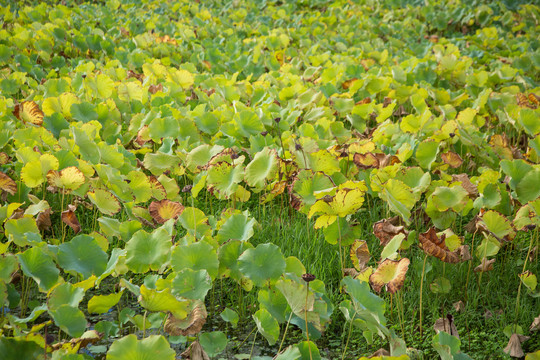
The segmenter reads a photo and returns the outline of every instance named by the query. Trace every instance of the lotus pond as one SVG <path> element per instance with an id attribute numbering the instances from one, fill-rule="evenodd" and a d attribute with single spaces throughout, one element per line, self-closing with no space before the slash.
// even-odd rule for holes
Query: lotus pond
<path id="1" fill-rule="evenodd" d="M 0 1 L 0 359 L 202 360 L 206 359 L 303 360 L 330 359 L 540 359 L 539 219 L 540 215 L 540 7 L 535 1 L 303 0 L 198 0 Z"/>

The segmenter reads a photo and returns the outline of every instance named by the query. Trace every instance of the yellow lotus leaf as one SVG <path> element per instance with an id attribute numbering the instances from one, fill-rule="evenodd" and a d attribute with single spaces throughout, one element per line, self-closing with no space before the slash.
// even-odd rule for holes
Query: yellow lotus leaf
<path id="1" fill-rule="evenodd" d="M 392 294 L 398 291 L 403 286 L 405 278 L 410 262 L 409 258 L 403 258 L 398 261 L 389 259 L 385 259 L 378 267 L 372 275 L 370 276 L 369 281 L 372 287 L 376 292 L 380 292 L 383 286 L 385 286 L 386 290 Z"/>

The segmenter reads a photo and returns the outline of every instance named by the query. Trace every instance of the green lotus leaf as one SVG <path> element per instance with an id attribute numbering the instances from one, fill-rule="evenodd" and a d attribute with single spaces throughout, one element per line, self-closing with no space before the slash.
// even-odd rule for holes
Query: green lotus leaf
<path id="1" fill-rule="evenodd" d="M 535 169 L 527 173 L 519 182 L 516 187 L 516 192 L 518 200 L 522 203 L 525 203 L 537 199 L 540 195 L 540 168 L 535 168 Z"/>
<path id="2" fill-rule="evenodd" d="M 152 185 L 148 177 L 144 173 L 137 171 L 132 171 L 128 173 L 127 180 L 129 180 L 129 185 L 135 197 L 135 203 L 142 203 L 146 202 L 151 199 L 152 195 Z"/>
<path id="3" fill-rule="evenodd" d="M 167 340 L 162 335 L 151 335 L 141 340 L 138 340 L 136 334 L 131 334 L 113 342 L 108 352 L 107 353 L 106 360 L 153 360 L 157 358 L 161 360 L 175 360 L 175 351 L 170 346 Z"/>
<path id="4" fill-rule="evenodd" d="M 87 194 L 90 201 L 95 205 L 96 205 L 100 212 L 106 215 L 110 216 L 115 214 L 120 211 L 121 207 L 120 203 L 117 199 L 113 194 L 106 190 L 100 189 L 96 189 L 92 192 L 88 192 Z"/>
<path id="5" fill-rule="evenodd" d="M 288 304 L 290 307 L 292 312 L 303 319 L 305 312 L 313 311 L 314 302 L 315 300 L 313 292 L 307 292 L 307 286 L 301 283 L 292 280 L 286 279 L 280 279 L 275 285 L 280 291 L 286 299 Z"/>
<path id="6" fill-rule="evenodd" d="M 435 160 L 438 154 L 439 150 L 439 142 L 433 141 L 424 141 L 418 145 L 415 155 L 418 163 L 422 168 L 430 170 L 432 164 Z"/>
<path id="7" fill-rule="evenodd" d="M 94 295 L 88 302 L 88 313 L 101 314 L 108 312 L 110 308 L 116 305 L 119 301 L 124 291 L 119 292 L 106 295 Z"/>
<path id="8" fill-rule="evenodd" d="M 93 164 L 99 164 L 101 160 L 101 156 L 97 145 L 89 136 L 86 132 L 73 126 L 72 125 L 71 130 L 76 144 L 79 148 L 79 152 L 82 159 L 89 162 Z"/>
<path id="9" fill-rule="evenodd" d="M 137 231 L 126 244 L 126 264 L 129 269 L 136 273 L 145 273 L 151 270 L 158 271 L 162 269 L 167 265 L 170 254 L 170 250 L 172 245 L 171 237 L 163 226 L 151 233 L 141 230 Z"/>
<path id="10" fill-rule="evenodd" d="M 74 286 L 70 283 L 65 283 L 57 285 L 53 288 L 48 297 L 47 306 L 49 311 L 55 311 L 63 305 L 68 305 L 72 307 L 77 308 L 79 304 L 83 299 L 85 293 L 84 289 Z"/>
<path id="11" fill-rule="evenodd" d="M 139 301 L 142 306 L 149 311 L 162 312 L 169 312 L 179 319 L 183 319 L 188 315 L 189 305 L 188 301 L 179 299 L 171 294 L 171 289 L 168 288 L 161 291 L 150 289 L 143 284 L 140 288 L 140 292 Z"/>
<path id="12" fill-rule="evenodd" d="M 379 327 L 379 324 L 383 326 L 386 324 L 386 320 L 384 316 L 385 308 L 385 303 L 382 299 L 370 292 L 368 283 L 347 276 L 342 281 L 342 283 L 345 287 L 345 291 L 351 296 L 355 310 L 359 314 L 368 313 L 362 318 L 368 321 L 375 322 Z"/>
<path id="13" fill-rule="evenodd" d="M 240 134 L 245 137 L 249 138 L 250 136 L 259 134 L 260 132 L 264 131 L 264 127 L 261 122 L 259 118 L 255 112 L 247 110 L 243 110 L 236 114 L 235 113 L 234 119 L 237 126 Z"/>
<path id="14" fill-rule="evenodd" d="M 38 247 L 33 247 L 18 255 L 17 254 L 22 271 L 25 275 L 33 278 L 39 286 L 40 291 L 46 292 L 54 286 L 59 280 L 59 271 L 55 265 L 51 257 L 41 249 Z"/>
<path id="15" fill-rule="evenodd" d="M 114 82 L 110 77 L 105 74 L 99 74 L 95 76 L 87 76 L 84 81 L 84 85 L 87 90 L 96 98 L 107 99 L 111 97 L 113 93 L 114 87 Z"/>
<path id="16" fill-rule="evenodd" d="M 264 286 L 265 282 L 277 280 L 285 270 L 286 263 L 280 249 L 276 245 L 270 244 L 259 244 L 256 248 L 246 250 L 239 258 L 239 270 L 257 286 Z"/>
<path id="17" fill-rule="evenodd" d="M 231 324 L 234 329 L 237 325 L 239 320 L 239 317 L 237 312 L 229 308 L 225 308 L 221 313 L 220 316 L 223 320 Z"/>
<path id="18" fill-rule="evenodd" d="M 223 332 L 219 331 L 214 331 L 209 333 L 202 333 L 199 337 L 199 341 L 204 350 L 207 354 L 209 356 L 213 358 L 224 350 L 228 343 L 227 336 Z"/>
<path id="19" fill-rule="evenodd" d="M 258 300 L 261 308 L 264 308 L 269 311 L 276 320 L 281 323 L 287 321 L 288 316 L 290 312 L 287 300 L 284 296 L 279 290 L 274 287 L 268 288 L 260 288 L 258 295 Z"/>
<path id="20" fill-rule="evenodd" d="M 212 281 L 207 271 L 203 269 L 201 270 L 193 270 L 189 268 L 184 268 L 178 272 L 172 282 L 172 293 L 175 295 L 190 299 L 199 300 L 204 300 L 208 291 L 212 288 Z"/>
<path id="21" fill-rule="evenodd" d="M 517 230 L 522 230 L 529 225 L 533 225 L 540 226 L 540 199 L 530 202 L 519 209 L 514 219 L 514 225 Z"/>
<path id="22" fill-rule="evenodd" d="M 220 242 L 224 242 L 228 240 L 234 240 L 247 241 L 253 236 L 254 232 L 254 227 L 258 222 L 254 219 L 249 217 L 248 213 L 243 213 L 239 214 L 234 214 L 230 216 L 220 228 L 218 232 L 218 238 Z"/>
<path id="23" fill-rule="evenodd" d="M 279 339 L 280 329 L 278 321 L 265 309 L 261 308 L 252 316 L 256 324 L 258 330 L 264 337 L 268 341 L 269 345 L 274 345 L 277 341 Z"/>
<path id="24" fill-rule="evenodd" d="M 204 144 L 195 148 L 188 153 L 186 159 L 186 163 L 187 167 L 190 171 L 197 172 L 197 167 L 206 165 L 213 157 L 225 149 L 221 146 Z"/>
<path id="25" fill-rule="evenodd" d="M 302 355 L 297 345 L 291 345 L 288 347 L 280 353 L 273 359 L 277 360 L 294 360 L 303 359 Z M 309 352 L 306 357 L 309 358 Z"/>
<path id="26" fill-rule="evenodd" d="M 213 246 L 204 241 L 201 241 L 187 245 L 179 245 L 174 248 L 171 257 L 171 264 L 173 271 L 178 272 L 186 268 L 189 268 L 193 270 L 206 270 L 212 279 L 215 279 L 218 273 L 219 262 L 216 251 Z"/>
<path id="27" fill-rule="evenodd" d="M 187 230 L 191 235 L 201 238 L 203 235 L 211 230 L 211 228 L 208 223 L 208 218 L 200 209 L 193 207 L 186 207 L 178 219 L 183 228 Z"/>
<path id="28" fill-rule="evenodd" d="M 468 199 L 468 195 L 467 191 L 460 186 L 448 187 L 441 186 L 436 188 L 432 195 L 432 199 L 433 203 L 437 210 L 443 212 L 449 209 L 451 209 L 457 212 L 461 211 L 467 203 Z"/>
<path id="29" fill-rule="evenodd" d="M 540 122 L 537 120 L 540 116 L 540 111 L 536 109 L 536 110 L 525 108 L 521 108 L 518 121 L 523 128 L 530 136 L 534 136 L 540 133 Z"/>
<path id="30" fill-rule="evenodd" d="M 18 219 L 13 219 L 6 221 L 4 227 L 6 236 L 17 245 L 21 247 L 30 246 L 39 244 L 42 240 L 36 221 L 33 217 L 26 216 Z"/>
<path id="31" fill-rule="evenodd" d="M 68 334 L 72 337 L 80 337 L 86 331 L 87 322 L 82 311 L 75 307 L 71 306 L 67 304 L 63 304 L 54 310 L 50 311 L 51 316 L 56 324 L 60 329 Z"/>
<path id="32" fill-rule="evenodd" d="M 478 209 L 483 208 L 491 209 L 494 208 L 500 204 L 502 199 L 501 194 L 497 185 L 495 184 L 487 184 L 484 188 L 482 192 L 480 197 L 476 198 L 474 202 L 474 207 Z"/>
<path id="33" fill-rule="evenodd" d="M 394 179 L 389 179 L 383 186 L 383 190 L 379 193 L 379 197 L 388 203 L 390 209 L 394 212 L 399 215 L 408 223 L 411 215 L 411 210 L 416 203 L 417 199 L 410 187 L 398 180 Z"/>
<path id="34" fill-rule="evenodd" d="M 450 281 L 446 278 L 442 277 L 437 277 L 434 282 L 430 284 L 430 290 L 434 293 L 439 294 L 445 294 L 449 293 L 451 289 L 451 285 Z"/>
<path id="35" fill-rule="evenodd" d="M 507 160 L 503 160 L 500 162 L 500 166 L 504 173 L 511 178 L 509 185 L 515 191 L 517 186 L 526 175 L 532 172 L 533 168 L 532 166 L 523 160 L 519 159 L 516 159 L 511 161 Z"/>
<path id="36" fill-rule="evenodd" d="M 478 258 L 481 259 L 494 256 L 498 253 L 501 247 L 501 243 L 496 239 L 492 236 L 486 236 L 482 241 L 480 245 L 475 249 L 475 253 Z"/>
<path id="37" fill-rule="evenodd" d="M 476 225 L 484 230 L 486 230 L 493 235 L 501 240 L 504 239 L 508 241 L 513 239 L 515 236 L 515 232 L 510 221 L 505 217 L 499 213 L 495 211 L 486 211 L 481 217 L 481 223 Z"/>
<path id="38" fill-rule="evenodd" d="M 149 134 L 153 141 L 157 143 L 161 143 L 161 139 L 166 137 L 177 138 L 180 134 L 180 128 L 177 120 L 173 117 L 159 117 L 152 120 L 148 126 Z"/>
<path id="39" fill-rule="evenodd" d="M 167 171 L 176 168 L 180 162 L 180 157 L 173 155 L 171 155 L 158 151 L 154 153 L 146 153 L 144 157 L 143 163 L 145 168 L 149 170 L 152 174 L 157 176 L 162 174 Z"/>
<path id="40" fill-rule="evenodd" d="M 0 354 L 3 360 L 10 360 L 33 359 L 39 360 L 46 359 L 44 353 L 44 349 L 36 342 L 32 340 L 26 340 L 23 338 L 9 338 L 4 336 L 0 338 Z"/>
<path id="41" fill-rule="evenodd" d="M 64 270 L 73 271 L 81 275 L 86 279 L 92 275 L 100 276 L 106 268 L 107 264 L 107 255 L 101 248 L 94 238 L 88 235 L 79 235 L 74 237 L 71 241 L 60 245 L 58 249 L 58 263 Z"/>
<path id="42" fill-rule="evenodd" d="M 218 249 L 219 267 L 219 275 L 228 275 L 233 279 L 239 281 L 241 280 L 243 276 L 239 268 L 238 258 L 245 250 L 253 248 L 252 244 L 248 242 L 244 242 L 237 240 L 232 240 L 225 243 Z"/>
<path id="43" fill-rule="evenodd" d="M 248 185 L 258 188 L 262 188 L 267 180 L 272 180 L 277 172 L 278 162 L 276 152 L 265 147 L 262 151 L 258 152 L 250 163 L 245 167 L 245 180 Z"/>
<path id="44" fill-rule="evenodd" d="M 79 103 L 73 103 L 70 108 L 70 112 L 72 115 L 73 119 L 81 122 L 85 123 L 89 122 L 93 120 L 97 120 L 99 115 L 96 110 L 96 106 L 90 103 L 86 102 Z"/>
<path id="45" fill-rule="evenodd" d="M 241 165 L 233 166 L 226 162 L 222 162 L 208 169 L 207 184 L 209 188 L 217 190 L 217 192 L 227 198 L 234 194 L 239 184 L 243 179 L 244 175 L 244 167 Z"/>
<path id="46" fill-rule="evenodd" d="M 0 257 L 0 282 L 10 283 L 11 279 L 11 275 L 15 273 L 18 268 L 18 261 L 16 256 L 10 253 Z"/>
<path id="47" fill-rule="evenodd" d="M 526 286 L 529 291 L 534 292 L 536 289 L 538 283 L 536 275 L 529 271 L 525 271 L 525 272 L 518 275 L 523 284 Z"/>

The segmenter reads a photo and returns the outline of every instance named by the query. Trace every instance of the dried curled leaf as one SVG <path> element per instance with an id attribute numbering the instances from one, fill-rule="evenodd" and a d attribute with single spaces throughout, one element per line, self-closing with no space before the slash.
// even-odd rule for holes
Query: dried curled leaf
<path id="1" fill-rule="evenodd" d="M 450 151 L 447 152 L 442 154 L 441 155 L 442 160 L 452 168 L 456 168 L 460 167 L 463 162 L 463 160 L 457 153 Z"/>
<path id="2" fill-rule="evenodd" d="M 400 233 L 404 234 L 406 236 L 408 235 L 408 231 L 402 226 L 398 226 L 401 219 L 397 216 L 391 218 L 378 221 L 373 225 L 373 232 L 376 237 L 380 240 L 380 245 L 384 246 L 395 236 Z"/>
<path id="3" fill-rule="evenodd" d="M 424 251 L 424 252 L 441 260 L 448 263 L 458 263 L 465 260 L 467 258 L 463 255 L 468 253 L 462 246 L 454 251 L 450 251 L 447 246 L 445 242 L 446 235 L 443 232 L 440 237 L 438 237 L 435 228 L 431 227 L 429 230 L 424 233 L 420 234 L 419 238 L 420 242 L 420 246 Z"/>
<path id="4" fill-rule="evenodd" d="M 85 332 L 82 336 L 78 338 L 74 338 L 68 341 L 63 341 L 52 345 L 52 350 L 66 349 L 70 348 L 76 352 L 80 349 L 87 347 L 89 345 L 97 343 L 104 335 L 95 330 L 90 330 Z"/>
<path id="5" fill-rule="evenodd" d="M 24 123 L 29 122 L 35 125 L 40 126 L 43 122 L 44 114 L 40 108 L 39 108 L 38 104 L 33 101 L 25 101 L 15 106 L 13 113 L 16 118 L 24 122 Z"/>
<path id="6" fill-rule="evenodd" d="M 380 292 L 383 286 L 385 286 L 387 291 L 393 294 L 399 290 L 403 286 L 405 278 L 410 262 L 409 258 L 403 258 L 399 261 L 387 259 L 380 263 L 378 267 L 373 274 L 369 277 L 369 281 L 372 287 L 376 292 Z"/>
<path id="7" fill-rule="evenodd" d="M 0 190 L 8 193 L 12 195 L 14 195 L 17 191 L 17 185 L 15 181 L 13 180 L 8 176 L 2 172 L 0 172 Z"/>
<path id="8" fill-rule="evenodd" d="M 0 165 L 4 165 L 9 163 L 11 160 L 11 158 L 4 152 L 0 152 Z"/>
<path id="9" fill-rule="evenodd" d="M 505 347 L 503 351 L 513 357 L 521 358 L 525 355 L 522 348 L 521 343 L 522 343 L 529 339 L 530 337 L 513 333 L 515 334 L 512 334 L 508 343 L 507 347 Z"/>
<path id="10" fill-rule="evenodd" d="M 379 168 L 383 168 L 389 165 L 392 165 L 400 162 L 396 155 L 387 155 L 383 153 L 376 153 L 368 152 L 364 154 L 358 153 L 354 153 L 353 161 L 360 169 Z"/>
<path id="11" fill-rule="evenodd" d="M 540 330 L 540 315 L 534 319 L 529 329 L 529 331 L 536 331 Z"/>
<path id="12" fill-rule="evenodd" d="M 191 360 L 210 360 L 209 356 L 207 355 L 198 341 L 194 341 L 182 354 L 181 352 L 181 357 L 182 359 Z"/>
<path id="13" fill-rule="evenodd" d="M 472 184 L 467 174 L 459 174 L 455 175 L 452 175 L 452 180 L 456 182 L 457 181 L 461 182 L 461 185 L 466 192 L 467 192 L 469 196 L 474 197 L 478 196 L 478 189 L 476 185 Z"/>
<path id="14" fill-rule="evenodd" d="M 183 336 L 195 335 L 199 333 L 206 321 L 207 314 L 205 306 L 202 302 L 196 302 L 189 315 L 184 319 L 180 320 L 175 317 L 170 313 L 165 323 L 164 330 L 171 335 L 176 336 L 182 335 Z"/>
<path id="15" fill-rule="evenodd" d="M 453 306 L 453 307 L 456 311 L 457 312 L 462 312 L 465 308 L 465 304 L 464 302 L 460 300 L 460 301 L 454 303 Z"/>
<path id="16" fill-rule="evenodd" d="M 360 271 L 366 267 L 366 265 L 370 258 L 370 254 L 368 246 L 366 240 L 357 240 L 351 245 L 350 252 L 350 257 L 353 264 L 356 269 Z"/>
<path id="17" fill-rule="evenodd" d="M 81 231 L 81 227 L 75 213 L 76 207 L 70 204 L 69 203 L 68 207 L 69 208 L 61 213 L 61 218 L 63 222 L 72 228 L 75 234 L 79 233 Z"/>
<path id="18" fill-rule="evenodd" d="M 448 314 L 446 318 L 441 318 L 437 319 L 434 325 L 434 330 L 438 333 L 442 331 L 443 331 L 458 338 L 459 340 L 459 335 L 457 329 L 453 320 L 453 316 L 449 314 Z"/>
<path id="19" fill-rule="evenodd" d="M 39 230 L 43 232 L 49 229 L 52 225 L 50 218 L 50 216 L 52 212 L 51 208 L 48 208 L 38 214 L 36 220 L 37 225 Z"/>
<path id="20" fill-rule="evenodd" d="M 176 218 L 184 211 L 184 206 L 178 202 L 174 202 L 166 199 L 159 201 L 154 201 L 150 204 L 149 209 L 150 214 L 155 221 L 160 224 L 164 223 L 170 219 Z"/>
<path id="21" fill-rule="evenodd" d="M 476 272 L 485 272 L 493 270 L 493 263 L 494 263 L 496 259 L 495 258 L 493 259 L 488 260 L 487 258 L 483 258 L 480 265 L 476 266 L 474 270 Z"/>

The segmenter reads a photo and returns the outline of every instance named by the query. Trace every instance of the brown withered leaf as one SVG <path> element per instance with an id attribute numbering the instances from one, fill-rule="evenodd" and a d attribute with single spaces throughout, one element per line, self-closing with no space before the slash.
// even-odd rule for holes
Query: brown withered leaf
<path id="1" fill-rule="evenodd" d="M 515 333 L 513 334 L 512 334 L 509 340 L 508 344 L 504 349 L 503 351 L 513 357 L 521 358 L 525 355 L 522 348 L 521 344 L 530 338 L 529 336 L 520 335 Z"/>
<path id="2" fill-rule="evenodd" d="M 380 348 L 372 354 L 371 354 L 369 358 L 380 357 L 386 356 L 390 356 L 390 352 L 383 348 Z"/>
<path id="3" fill-rule="evenodd" d="M 380 292 L 383 286 L 385 286 L 387 291 L 393 294 L 394 293 L 401 289 L 404 283 L 406 273 L 407 273 L 410 262 L 409 258 L 403 258 L 399 261 L 387 259 L 381 262 L 373 274 L 369 277 L 369 281 L 372 287 L 376 292 Z"/>
<path id="4" fill-rule="evenodd" d="M 357 269 L 353 268 L 344 268 L 343 271 L 344 276 L 352 276 L 350 277 L 356 278 L 360 273 Z"/>
<path id="5" fill-rule="evenodd" d="M 52 225 L 50 218 L 51 212 L 52 214 L 51 208 L 48 208 L 38 214 L 36 220 L 37 225 L 39 230 L 42 232 L 49 230 Z"/>
<path id="6" fill-rule="evenodd" d="M 465 308 L 465 304 L 464 302 L 460 300 L 460 301 L 454 303 L 453 306 L 453 307 L 458 313 L 463 311 Z"/>
<path id="7" fill-rule="evenodd" d="M 197 340 L 190 344 L 190 345 L 182 354 L 181 352 L 181 357 L 182 359 L 191 360 L 210 360 L 209 356 L 207 355 L 198 341 Z"/>
<path id="8" fill-rule="evenodd" d="M 366 265 L 370 258 L 370 254 L 368 246 L 366 240 L 357 240 L 351 245 L 350 252 L 350 257 L 353 264 L 355 268 L 359 271 L 363 270 L 366 266 Z"/>
<path id="9" fill-rule="evenodd" d="M 81 231 L 81 227 L 75 213 L 76 207 L 70 204 L 69 203 L 68 207 L 69 208 L 61 213 L 61 218 L 64 223 L 71 227 L 75 234 L 79 233 Z"/>
<path id="10" fill-rule="evenodd" d="M 452 175 L 452 180 L 456 182 L 461 182 L 461 185 L 465 191 L 467 191 L 468 195 L 472 197 L 476 197 L 478 194 L 478 189 L 476 185 L 472 184 L 467 174 L 459 174 L 455 175 Z"/>
<path id="11" fill-rule="evenodd" d="M 442 331 L 454 336 L 458 338 L 459 340 L 459 335 L 457 329 L 453 320 L 453 316 L 449 314 L 448 314 L 446 318 L 441 318 L 437 319 L 433 327 L 436 332 L 438 333 Z"/>
<path id="12" fill-rule="evenodd" d="M 405 110 L 405 109 L 403 105 L 400 105 L 397 110 L 396 109 L 393 113 L 393 116 L 399 117 L 403 117 L 409 115 L 409 112 Z"/>
<path id="13" fill-rule="evenodd" d="M 342 83 L 341 86 L 342 88 L 346 90 L 350 88 L 354 82 L 358 80 L 358 78 L 354 78 L 347 80 Z"/>
<path id="14" fill-rule="evenodd" d="M 371 103 L 371 101 L 372 101 L 370 97 L 367 97 L 355 103 L 355 105 L 359 105 Z"/>
<path id="15" fill-rule="evenodd" d="M 476 272 L 485 272 L 493 270 L 493 263 L 494 263 L 496 259 L 495 258 L 491 259 L 483 258 L 480 265 L 476 266 L 474 270 Z"/>
<path id="16" fill-rule="evenodd" d="M 463 160 L 457 153 L 450 151 L 447 152 L 442 154 L 441 155 L 442 160 L 452 168 L 456 168 L 460 167 L 463 162 Z"/>
<path id="17" fill-rule="evenodd" d="M 148 91 L 152 94 L 156 94 L 158 91 L 162 91 L 163 89 L 163 85 L 161 84 L 157 84 L 159 85 L 150 85 Z"/>
<path id="18" fill-rule="evenodd" d="M 85 332 L 82 336 L 78 338 L 74 338 L 68 341 L 63 341 L 53 344 L 52 347 L 53 350 L 58 350 L 62 348 L 66 349 L 70 346 L 72 350 L 76 350 L 84 348 L 89 345 L 97 343 L 104 335 L 95 330 L 90 330 Z"/>
<path id="19" fill-rule="evenodd" d="M 400 162 L 396 155 L 388 155 L 381 153 L 376 153 L 368 152 L 364 154 L 359 153 L 355 153 L 353 157 L 353 161 L 357 167 L 361 169 L 378 168 L 383 168 L 389 165 L 392 165 Z"/>
<path id="20" fill-rule="evenodd" d="M 185 336 L 194 335 L 198 334 L 201 330 L 206 321 L 207 314 L 206 309 L 203 303 L 197 300 L 193 305 L 193 306 L 189 315 L 184 319 L 180 320 L 175 317 L 170 313 L 165 323 L 164 330 L 169 334 L 174 336 L 178 336 L 180 335 Z"/>
<path id="21" fill-rule="evenodd" d="M 540 315 L 534 319 L 529 329 L 529 331 L 536 331 L 540 330 Z"/>
<path id="22" fill-rule="evenodd" d="M 142 146 L 147 142 L 151 140 L 149 133 L 149 129 L 148 125 L 145 125 L 141 127 L 137 133 L 137 136 L 135 140 L 134 141 L 140 146 Z"/>
<path id="23" fill-rule="evenodd" d="M 11 160 L 11 158 L 4 152 L 0 152 L 0 165 L 4 165 L 9 163 Z"/>
<path id="24" fill-rule="evenodd" d="M 446 237 L 444 233 L 439 237 L 434 227 L 432 227 L 427 231 L 419 235 L 420 244 L 419 245 L 424 251 L 424 252 L 441 260 L 448 263 L 457 263 L 465 260 L 461 256 L 459 247 L 456 251 L 450 251 L 446 245 L 445 240 Z"/>
<path id="25" fill-rule="evenodd" d="M 150 214 L 155 221 L 160 224 L 164 223 L 170 219 L 175 219 L 184 211 L 184 206 L 178 202 L 174 202 L 167 199 L 164 199 L 160 201 L 154 201 L 150 204 L 149 209 Z"/>
<path id="26" fill-rule="evenodd" d="M 406 236 L 408 235 L 408 231 L 400 224 L 401 219 L 397 216 L 391 218 L 378 221 L 373 225 L 373 232 L 376 237 L 380 240 L 380 245 L 384 246 L 395 236 L 400 233 L 402 233 Z"/>
<path id="27" fill-rule="evenodd" d="M 479 216 L 475 216 L 471 221 L 464 226 L 464 229 L 468 232 L 472 234 L 476 233 L 478 231 L 477 224 L 480 219 L 480 217 Z"/>
<path id="28" fill-rule="evenodd" d="M 15 117 L 25 123 L 29 122 L 37 126 L 41 126 L 43 122 L 44 114 L 37 103 L 33 101 L 23 101 L 22 103 L 15 105 L 13 113 Z"/>
<path id="29" fill-rule="evenodd" d="M 17 191 L 17 186 L 16 182 L 7 175 L 2 172 L 0 172 L 0 190 L 8 193 L 14 196 Z"/>

